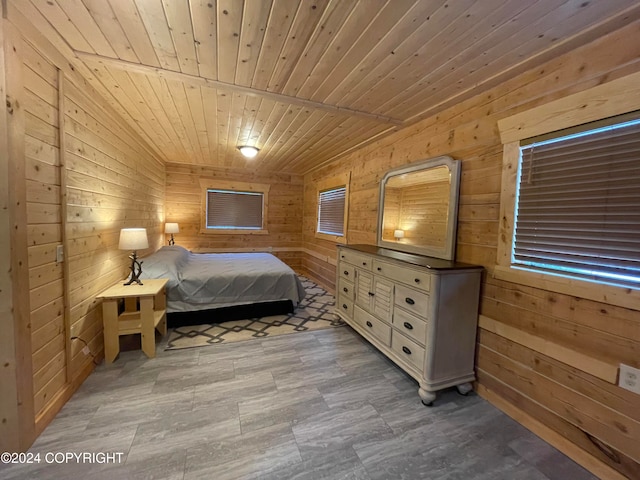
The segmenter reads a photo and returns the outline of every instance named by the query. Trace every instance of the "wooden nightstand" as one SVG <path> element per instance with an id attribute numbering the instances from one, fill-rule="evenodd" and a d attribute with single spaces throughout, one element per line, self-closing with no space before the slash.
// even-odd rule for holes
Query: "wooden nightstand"
<path id="1" fill-rule="evenodd" d="M 107 363 L 112 363 L 120 352 L 119 336 L 129 334 L 140 333 L 142 350 L 150 358 L 155 358 L 155 328 L 164 336 L 167 332 L 166 321 L 166 302 L 165 289 L 168 279 L 143 279 L 144 285 L 133 284 L 124 286 L 122 281 L 99 294 L 96 298 L 103 299 L 103 316 L 105 359 Z M 118 315 L 119 300 L 124 298 L 124 311 Z"/>

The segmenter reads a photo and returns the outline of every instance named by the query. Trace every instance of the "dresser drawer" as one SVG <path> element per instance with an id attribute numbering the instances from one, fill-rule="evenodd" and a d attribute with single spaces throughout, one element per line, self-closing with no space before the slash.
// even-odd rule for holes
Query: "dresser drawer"
<path id="1" fill-rule="evenodd" d="M 425 349 L 413 341 L 394 330 L 391 343 L 391 350 L 406 363 L 415 369 L 422 372 L 424 367 Z"/>
<path id="2" fill-rule="evenodd" d="M 355 296 L 355 289 L 354 284 L 350 281 L 346 280 L 343 276 L 338 279 L 338 285 L 337 294 L 345 297 L 350 300 L 354 300 Z"/>
<path id="3" fill-rule="evenodd" d="M 399 306 L 419 316 L 426 317 L 429 307 L 429 295 L 426 294 L 399 284 L 396 284 L 395 289 L 394 303 Z"/>
<path id="4" fill-rule="evenodd" d="M 347 262 L 360 268 L 368 270 L 372 269 L 373 260 L 370 256 L 354 252 L 347 249 L 341 249 L 339 255 L 341 261 Z"/>
<path id="5" fill-rule="evenodd" d="M 393 326 L 396 330 L 401 332 L 405 335 L 423 346 L 426 345 L 426 340 L 427 322 L 424 320 L 409 313 L 400 308 L 395 308 L 393 316 Z"/>
<path id="6" fill-rule="evenodd" d="M 349 264 L 344 262 L 340 262 L 338 266 L 338 277 L 346 279 L 352 282 L 356 281 L 355 280 L 355 267 Z"/>
<path id="7" fill-rule="evenodd" d="M 380 320 L 356 306 L 354 309 L 354 321 L 365 330 L 375 337 L 385 345 L 389 346 L 391 342 L 391 326 Z"/>
<path id="8" fill-rule="evenodd" d="M 377 260 L 374 260 L 373 271 L 394 280 L 410 285 L 415 288 L 427 292 L 430 290 L 431 274 L 425 271 L 403 266 L 393 264 Z"/>
<path id="9" fill-rule="evenodd" d="M 353 318 L 353 312 L 354 306 L 353 299 L 350 299 L 342 295 L 339 295 L 336 304 L 336 309 L 341 313 L 349 318 Z"/>

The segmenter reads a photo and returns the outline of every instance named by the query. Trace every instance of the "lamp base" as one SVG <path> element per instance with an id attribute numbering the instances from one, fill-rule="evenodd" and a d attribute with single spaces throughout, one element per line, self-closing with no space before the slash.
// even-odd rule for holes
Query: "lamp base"
<path id="1" fill-rule="evenodd" d="M 175 244 L 174 239 L 174 237 L 172 233 L 169 241 L 168 243 L 170 247 L 171 246 Z"/>
<path id="2" fill-rule="evenodd" d="M 135 250 L 129 257 L 132 261 L 130 268 L 131 272 L 131 276 L 128 282 L 123 284 L 125 286 L 135 283 L 139 285 L 143 285 L 143 284 L 139 277 L 142 272 L 141 263 L 144 263 L 141 261 L 137 261 L 137 255 Z"/>

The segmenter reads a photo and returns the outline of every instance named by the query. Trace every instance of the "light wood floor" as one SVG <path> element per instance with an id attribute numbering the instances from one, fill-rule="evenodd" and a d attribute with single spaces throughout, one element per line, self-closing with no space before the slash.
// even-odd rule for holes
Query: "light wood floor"
<path id="1" fill-rule="evenodd" d="M 39 465 L 0 465 L 0 479 L 78 479 L 458 479 L 581 480 L 595 477 L 476 395 L 460 396 L 453 388 L 440 395 L 432 408 L 423 407 L 417 394 L 417 384 L 348 327 L 331 329 L 219 346 L 165 352 L 160 342 L 155 359 L 148 359 L 138 351 L 123 352 L 113 365 L 100 365 L 39 438 L 29 452 L 42 454 Z M 97 464 L 72 461 L 45 463 L 45 456 L 60 452 L 121 453 L 121 462 Z"/>

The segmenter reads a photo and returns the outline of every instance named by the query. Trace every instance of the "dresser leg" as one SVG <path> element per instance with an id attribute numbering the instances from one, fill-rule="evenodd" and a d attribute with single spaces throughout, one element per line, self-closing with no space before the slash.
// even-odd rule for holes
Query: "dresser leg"
<path id="1" fill-rule="evenodd" d="M 436 398 L 436 393 L 425 390 L 421 385 L 418 391 L 418 393 L 424 406 L 432 406 L 434 401 Z"/>
<path id="2" fill-rule="evenodd" d="M 457 389 L 459 394 L 467 396 L 466 395 L 473 390 L 473 385 L 469 382 L 468 382 L 456 386 Z"/>

